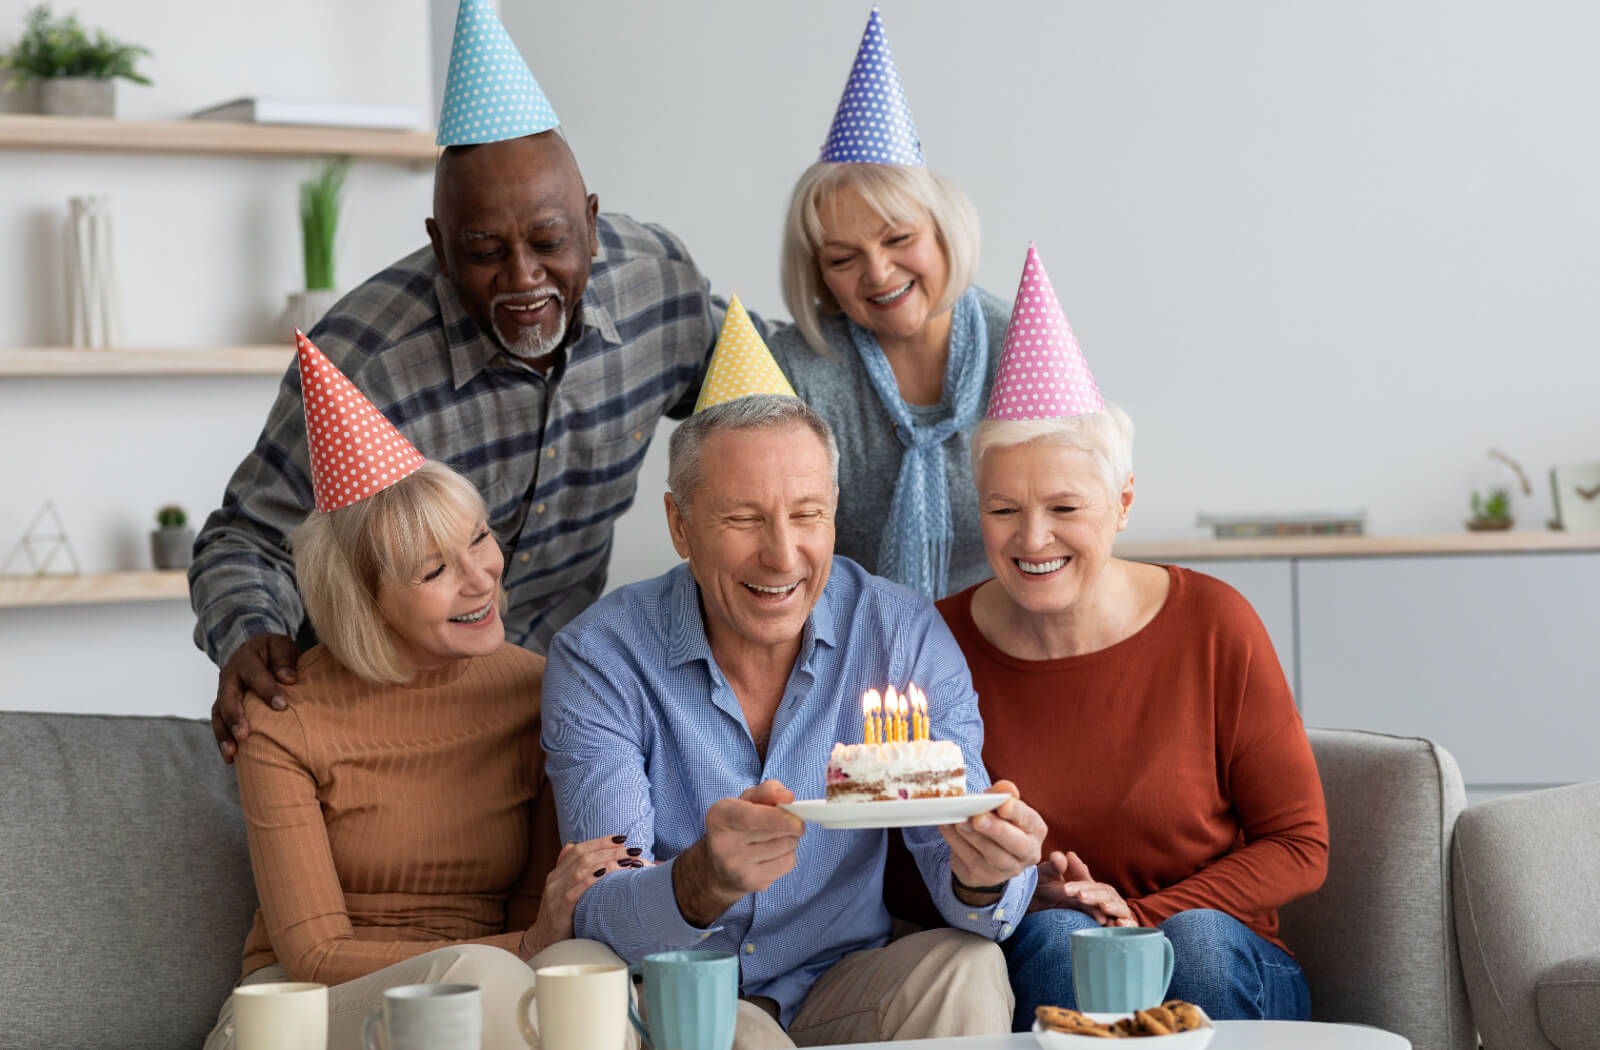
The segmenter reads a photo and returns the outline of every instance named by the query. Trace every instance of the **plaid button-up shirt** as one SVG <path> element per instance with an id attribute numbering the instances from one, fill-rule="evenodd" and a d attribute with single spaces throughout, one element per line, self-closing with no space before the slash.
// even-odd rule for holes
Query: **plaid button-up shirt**
<path id="1" fill-rule="evenodd" d="M 543 376 L 510 356 L 469 317 L 426 246 L 373 277 L 343 299 L 310 335 L 316 344 L 426 457 L 446 462 L 477 485 L 489 507 L 490 525 L 507 553 L 507 639 L 542 653 L 556 631 L 596 599 L 604 588 L 616 520 L 633 502 L 638 471 L 660 417 L 688 415 L 725 311 L 677 238 L 663 229 L 611 213 L 598 218 L 599 249 L 562 363 Z M 314 506 L 298 367 L 290 365 L 259 441 L 231 478 L 220 509 L 210 515 L 199 537 L 189 578 L 197 644 L 220 666 L 249 637 L 266 632 L 296 636 L 304 616 L 286 540 Z"/>

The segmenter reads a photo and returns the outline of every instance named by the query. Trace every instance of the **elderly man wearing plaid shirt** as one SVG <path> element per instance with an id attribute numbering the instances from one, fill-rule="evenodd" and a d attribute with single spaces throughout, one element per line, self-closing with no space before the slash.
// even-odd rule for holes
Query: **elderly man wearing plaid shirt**
<path id="1" fill-rule="evenodd" d="M 638 857 L 586 888 L 573 918 L 576 936 L 602 941 L 630 963 L 662 950 L 701 948 L 738 953 L 741 981 L 735 1048 L 806 1046 L 1010 1031 L 1013 999 L 998 941 L 1024 916 L 1034 890 L 1045 824 L 1007 782 L 991 787 L 981 761 L 982 729 L 967 665 L 950 632 L 926 599 L 833 554 L 838 452 L 825 422 L 794 397 L 755 394 L 697 413 L 672 435 L 666 512 L 675 547 L 688 564 L 611 593 L 563 629 L 552 643 L 543 689 L 542 736 L 564 839 L 623 833 Z M 809 828 L 778 805 L 822 794 L 831 744 L 859 739 L 863 690 L 909 680 L 926 689 L 933 731 L 963 749 L 968 792 L 998 791 L 1012 795 L 997 809 L 959 824 L 905 829 L 905 841 L 948 928 L 926 931 L 889 943 L 890 919 L 882 900 L 887 831 Z"/>
<path id="2" fill-rule="evenodd" d="M 435 178 L 434 216 L 425 223 L 432 244 L 404 258 L 347 295 L 311 333 L 316 344 L 420 450 L 474 480 L 487 499 L 493 531 L 507 552 L 507 638 L 541 653 L 558 629 L 597 598 L 604 588 L 616 519 L 632 504 L 638 471 L 659 418 L 689 413 L 725 310 L 678 240 L 664 229 L 600 211 L 563 137 L 549 132 L 443 152 Z M 313 506 L 298 369 L 291 365 L 257 445 L 238 468 L 200 535 L 189 576 L 197 643 L 221 668 L 212 726 L 226 760 L 247 733 L 241 698 L 248 688 L 281 708 L 278 683 L 292 683 L 303 617 L 286 539 Z"/>

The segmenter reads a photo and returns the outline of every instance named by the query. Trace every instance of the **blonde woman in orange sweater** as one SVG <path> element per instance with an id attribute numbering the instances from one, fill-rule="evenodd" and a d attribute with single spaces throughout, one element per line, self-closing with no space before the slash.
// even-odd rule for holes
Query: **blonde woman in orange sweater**
<path id="1" fill-rule="evenodd" d="M 391 445 L 370 471 L 409 472 L 375 492 L 339 497 L 368 464 L 351 469 L 325 448 L 312 454 L 318 508 L 293 536 L 296 573 L 304 604 L 322 642 L 301 656 L 284 711 L 250 698 L 250 726 L 235 762 L 260 907 L 243 951 L 243 983 L 304 979 L 330 984 L 329 1050 L 360 1047 L 360 1026 L 390 986 L 433 982 L 477 984 L 483 990 L 485 1050 L 524 1046 L 514 1006 L 533 981 L 532 965 L 617 960 L 601 944 L 570 940 L 577 897 L 607 872 L 636 864 L 619 835 L 558 847 L 539 742 L 539 699 L 545 659 L 506 642 L 501 615 L 503 558 L 477 489 L 443 464 L 424 460 L 380 416 L 359 412 L 352 439 L 328 438 L 327 448 L 359 448 L 374 429 Z M 351 399 L 361 397 L 307 342 L 300 349 L 310 417 L 324 383 Z M 231 1048 L 230 1009 L 225 1007 L 206 1049 Z"/>

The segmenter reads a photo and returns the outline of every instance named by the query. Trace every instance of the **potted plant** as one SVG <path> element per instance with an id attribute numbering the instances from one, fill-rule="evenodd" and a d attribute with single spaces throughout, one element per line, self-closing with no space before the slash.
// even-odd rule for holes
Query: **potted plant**
<path id="1" fill-rule="evenodd" d="M 1510 513 L 1510 491 L 1503 487 L 1495 487 L 1484 493 L 1473 491 L 1471 495 L 1471 504 L 1472 516 L 1466 523 L 1469 530 L 1476 531 L 1506 530 L 1512 527 L 1514 520 Z"/>
<path id="2" fill-rule="evenodd" d="M 306 290 L 290 294 L 280 322 L 281 334 L 287 336 L 296 328 L 308 332 L 340 298 L 335 286 L 334 242 L 342 205 L 342 193 L 350 162 L 349 157 L 341 157 L 324 164 L 313 177 L 300 184 L 300 214 Z"/>
<path id="3" fill-rule="evenodd" d="M 7 91 L 35 83 L 35 110 L 43 114 L 111 117 L 115 108 L 115 78 L 124 78 L 144 85 L 151 82 L 134 68 L 137 58 L 150 55 L 147 48 L 117 41 L 98 28 L 91 36 L 72 15 L 54 19 L 48 5 L 39 5 L 26 12 L 24 33 L 8 54 L 0 56 L 0 67 L 13 71 L 6 85 Z"/>
<path id="4" fill-rule="evenodd" d="M 151 545 L 153 561 L 157 569 L 186 569 L 191 563 L 195 537 L 193 530 L 187 527 L 187 515 L 183 508 L 177 505 L 167 505 L 157 509 L 156 518 L 159 528 L 151 532 Z"/>

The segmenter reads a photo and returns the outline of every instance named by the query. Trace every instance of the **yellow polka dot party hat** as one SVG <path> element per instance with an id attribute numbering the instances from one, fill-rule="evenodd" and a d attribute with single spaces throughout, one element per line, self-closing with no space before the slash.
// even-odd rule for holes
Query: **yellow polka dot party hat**
<path id="1" fill-rule="evenodd" d="M 743 397 L 764 394 L 796 396 L 795 391 L 772 356 L 739 299 L 735 295 L 731 300 L 694 409 L 696 413 Z"/>

